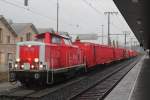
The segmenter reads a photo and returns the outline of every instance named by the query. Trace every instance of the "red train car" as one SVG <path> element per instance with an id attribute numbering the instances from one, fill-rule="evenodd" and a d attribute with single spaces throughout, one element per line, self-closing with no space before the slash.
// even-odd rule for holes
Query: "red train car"
<path id="1" fill-rule="evenodd" d="M 114 48 L 115 56 L 115 60 L 120 60 L 125 58 L 125 49 L 121 48 Z"/>
<path id="2" fill-rule="evenodd" d="M 137 56 L 138 53 L 136 51 L 130 50 L 129 49 L 128 53 L 130 57 L 133 57 Z"/>
<path id="3" fill-rule="evenodd" d="M 114 57 L 114 48 L 113 48 L 109 46 L 96 44 L 87 42 L 80 42 L 80 40 L 77 40 L 74 44 L 78 46 L 83 50 L 86 61 L 87 68 L 93 67 L 94 66 L 98 64 L 102 64 L 109 63 L 115 60 Z"/>
<path id="4" fill-rule="evenodd" d="M 114 48 L 113 48 L 109 46 L 103 45 L 98 45 L 100 44 L 96 45 L 95 49 L 96 47 L 96 64 L 102 64 L 109 63 L 115 60 L 114 57 Z"/>

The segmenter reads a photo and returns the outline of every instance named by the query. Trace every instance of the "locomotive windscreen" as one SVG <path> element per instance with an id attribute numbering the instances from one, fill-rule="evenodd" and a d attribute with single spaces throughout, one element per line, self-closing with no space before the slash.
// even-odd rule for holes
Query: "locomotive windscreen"
<path id="1" fill-rule="evenodd" d="M 30 64 L 34 62 L 34 61 L 39 59 L 39 46 L 33 45 L 23 45 L 25 46 L 20 46 L 20 59 L 22 62 L 26 62 L 30 63 Z"/>

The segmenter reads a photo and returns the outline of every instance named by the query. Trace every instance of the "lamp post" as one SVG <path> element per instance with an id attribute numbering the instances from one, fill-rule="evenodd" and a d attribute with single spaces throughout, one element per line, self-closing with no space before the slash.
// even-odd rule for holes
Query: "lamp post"
<path id="1" fill-rule="evenodd" d="M 57 24 L 56 29 L 57 27 L 57 33 L 59 30 L 59 1 L 57 0 Z"/>

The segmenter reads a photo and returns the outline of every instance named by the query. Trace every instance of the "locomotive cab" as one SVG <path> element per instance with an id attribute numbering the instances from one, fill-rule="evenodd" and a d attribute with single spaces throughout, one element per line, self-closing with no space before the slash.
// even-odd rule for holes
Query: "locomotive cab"
<path id="1" fill-rule="evenodd" d="M 45 33 L 37 35 L 35 41 L 39 41 L 45 43 L 59 45 L 72 45 L 72 43 L 70 37 L 68 37 L 65 35 L 58 35 L 58 33 L 56 34 L 52 33 L 54 34 L 47 32 L 49 33 Z"/>

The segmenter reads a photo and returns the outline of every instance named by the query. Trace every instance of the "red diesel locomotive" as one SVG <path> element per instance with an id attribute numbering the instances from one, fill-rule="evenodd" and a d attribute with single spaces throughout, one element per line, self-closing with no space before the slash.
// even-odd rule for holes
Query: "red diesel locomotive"
<path id="1" fill-rule="evenodd" d="M 43 33 L 36 36 L 36 40 L 35 41 L 31 41 L 21 42 L 17 43 L 16 60 L 16 61 L 13 67 L 12 65 L 9 70 L 9 80 L 10 82 L 19 81 L 23 84 L 27 85 L 32 83 L 39 84 L 37 83 L 44 84 L 51 84 L 56 81 L 58 81 L 60 77 L 68 77 L 75 74 L 80 71 L 85 71 L 90 68 L 96 66 L 94 65 L 101 64 L 110 63 L 117 60 L 120 60 L 132 57 L 137 55 L 138 54 L 134 51 L 128 50 L 121 48 L 115 48 L 108 46 L 85 42 L 80 42 L 80 40 L 76 40 L 72 45 L 71 39 L 66 36 L 63 36 L 58 34 L 54 34 L 48 32 L 44 33 Z"/>

